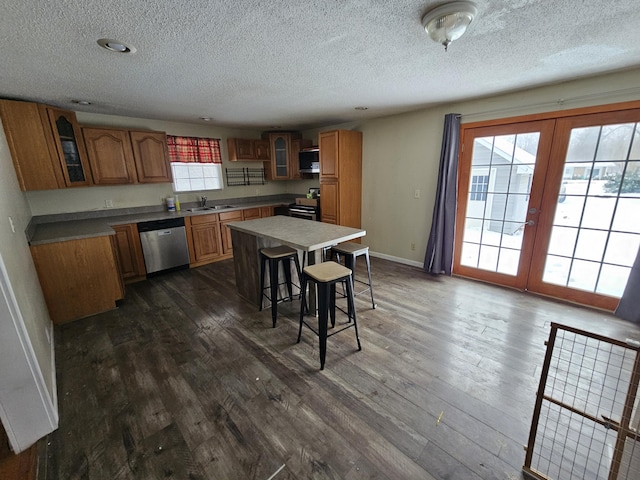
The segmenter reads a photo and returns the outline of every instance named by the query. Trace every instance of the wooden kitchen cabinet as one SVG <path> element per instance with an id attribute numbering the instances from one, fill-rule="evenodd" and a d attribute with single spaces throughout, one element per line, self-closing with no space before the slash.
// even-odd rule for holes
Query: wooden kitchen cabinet
<path id="1" fill-rule="evenodd" d="M 323 222 L 357 228 L 361 228 L 362 164 L 362 133 L 357 131 L 335 130 L 320 133 L 318 138 L 320 165 L 320 188 L 321 218 Z"/>
<path id="2" fill-rule="evenodd" d="M 166 138 L 165 132 L 145 131 L 129 131 L 129 135 L 133 153 L 133 157 L 137 175 L 137 181 L 140 183 L 168 183 L 172 182 L 172 177 Z"/>
<path id="3" fill-rule="evenodd" d="M 53 189 L 92 184 L 92 179 L 86 157 L 85 147 L 74 113 L 30 102 L 7 100 L 0 100 L 0 114 L 20 187 L 24 191 Z"/>
<path id="4" fill-rule="evenodd" d="M 227 144 L 229 161 L 257 161 L 261 162 L 270 160 L 270 148 L 268 140 L 247 139 L 233 138 L 227 138 Z"/>
<path id="5" fill-rule="evenodd" d="M 261 218 L 261 208 L 258 207 L 254 208 L 244 209 L 242 212 L 242 219 L 245 220 L 249 220 Z"/>
<path id="6" fill-rule="evenodd" d="M 185 218 L 185 222 L 190 258 L 190 266 L 193 267 L 203 265 L 219 259 L 222 254 L 222 244 L 218 214 L 207 214 L 188 217 Z"/>
<path id="7" fill-rule="evenodd" d="M 65 183 L 65 187 L 82 186 L 87 186 L 93 183 L 90 171 L 85 147 L 83 137 L 74 112 L 46 106 L 46 110 L 52 132 L 52 138 Z"/>
<path id="8" fill-rule="evenodd" d="M 272 206 L 266 206 L 264 207 L 260 207 L 260 217 L 263 218 L 274 216 L 274 207 Z"/>
<path id="9" fill-rule="evenodd" d="M 320 183 L 321 219 L 324 222 L 339 225 L 339 205 L 338 180 L 327 180 Z"/>
<path id="10" fill-rule="evenodd" d="M 146 270 L 144 260 L 137 224 L 125 224 L 123 225 L 117 225 L 112 227 L 116 233 L 115 236 L 115 241 L 120 269 L 120 272 L 125 283 L 129 283 L 145 279 L 146 277 Z"/>
<path id="11" fill-rule="evenodd" d="M 114 236 L 102 236 L 31 246 L 31 252 L 51 319 L 56 325 L 115 308 L 115 302 L 124 297 L 124 289 L 119 272 Z"/>
<path id="12" fill-rule="evenodd" d="M 220 228 L 222 240 L 222 252 L 224 255 L 228 255 L 232 254 L 232 245 L 231 230 L 225 225 L 228 223 L 235 222 L 243 220 L 243 214 L 242 210 L 236 210 L 238 211 L 224 212 L 219 214 L 220 220 Z"/>
<path id="13" fill-rule="evenodd" d="M 128 131 L 119 129 L 88 127 L 83 127 L 82 132 L 85 141 L 94 182 L 97 185 L 130 184 L 136 183 L 136 174 L 132 147 Z"/>
<path id="14" fill-rule="evenodd" d="M 255 140 L 254 143 L 255 159 L 259 161 L 270 161 L 270 145 L 268 140 Z"/>
<path id="15" fill-rule="evenodd" d="M 292 139 L 291 144 L 290 164 L 289 171 L 289 179 L 296 180 L 303 179 L 300 173 L 299 160 L 299 154 L 301 149 L 311 147 L 312 145 L 312 141 L 307 139 L 297 138 L 299 139 Z"/>
<path id="16" fill-rule="evenodd" d="M 294 165 L 292 154 L 292 140 L 300 138 L 300 134 L 296 132 L 270 132 L 265 134 L 269 141 L 270 147 L 270 161 L 265 163 L 265 176 L 267 180 L 289 180 L 293 170 L 298 168 L 298 160 L 296 156 Z"/>

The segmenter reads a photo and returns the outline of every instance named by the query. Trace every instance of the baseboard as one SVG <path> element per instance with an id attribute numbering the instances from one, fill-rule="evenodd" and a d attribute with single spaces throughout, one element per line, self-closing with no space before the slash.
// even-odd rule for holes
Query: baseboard
<path id="1" fill-rule="evenodd" d="M 421 268 L 423 267 L 423 263 L 399 257 L 389 255 L 381 253 L 370 251 L 370 256 L 387 260 L 402 264 L 411 266 Z"/>

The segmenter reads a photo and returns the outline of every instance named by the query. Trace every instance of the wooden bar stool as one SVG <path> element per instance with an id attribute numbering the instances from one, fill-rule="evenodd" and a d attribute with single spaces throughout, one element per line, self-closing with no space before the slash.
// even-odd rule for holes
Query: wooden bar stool
<path id="1" fill-rule="evenodd" d="M 371 274 L 370 263 L 369 250 L 368 246 L 352 242 L 345 242 L 332 247 L 332 256 L 334 253 L 339 264 L 340 262 L 340 256 L 344 256 L 345 262 L 345 266 L 353 271 L 353 276 L 354 280 L 367 286 L 365 289 L 353 295 L 356 296 L 369 291 L 371 298 L 372 308 L 375 309 L 377 305 L 375 304 L 373 294 Z M 364 254 L 366 263 L 368 278 L 368 283 L 361 280 L 356 280 L 355 275 L 356 257 Z"/>
<path id="2" fill-rule="evenodd" d="M 277 309 L 277 304 L 287 300 L 292 301 L 293 297 L 290 259 L 294 260 L 298 277 L 298 283 L 301 284 L 301 274 L 297 251 L 290 247 L 284 245 L 275 247 L 266 248 L 260 249 L 261 263 L 261 300 L 260 311 L 263 311 L 263 298 L 267 298 L 271 303 L 273 325 L 274 329 L 276 325 Z M 278 266 L 282 262 L 285 278 L 285 282 L 279 282 Z M 286 284 L 288 292 L 288 297 L 279 297 L 279 287 Z M 266 263 L 269 263 L 270 282 L 269 286 L 265 287 Z M 265 291 L 269 289 L 269 296 Z"/>
<path id="3" fill-rule="evenodd" d="M 332 261 L 304 267 L 302 277 L 302 300 L 301 304 L 299 334 L 296 342 L 300 343 L 303 323 L 319 336 L 320 361 L 322 370 L 325 364 L 327 338 L 348 328 L 355 327 L 358 350 L 362 350 L 358 333 L 353 291 L 352 270 Z M 336 311 L 335 300 L 335 283 L 346 281 L 346 295 L 349 307 L 348 312 L 349 324 L 341 329 L 328 334 L 328 321 L 330 316 L 332 327 L 335 327 L 335 315 Z M 318 290 L 318 327 L 317 331 L 304 320 L 304 314 L 307 310 L 304 292 L 308 281 L 312 281 L 316 283 Z"/>

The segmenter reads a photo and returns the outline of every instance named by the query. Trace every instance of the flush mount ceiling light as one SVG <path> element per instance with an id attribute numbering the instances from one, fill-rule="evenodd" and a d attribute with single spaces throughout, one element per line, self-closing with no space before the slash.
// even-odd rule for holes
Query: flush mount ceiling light
<path id="1" fill-rule="evenodd" d="M 86 100 L 72 100 L 72 103 L 79 105 L 85 106 L 90 105 L 91 105 L 91 102 Z"/>
<path id="2" fill-rule="evenodd" d="M 136 51 L 135 47 L 130 46 L 120 41 L 116 40 L 103 38 L 96 41 L 100 46 L 110 51 L 118 53 L 132 53 Z"/>
<path id="3" fill-rule="evenodd" d="M 477 9 L 474 3 L 467 1 L 457 1 L 439 6 L 429 11 L 423 16 L 422 21 L 425 30 L 434 41 L 443 44 L 446 52 L 450 43 L 462 36 L 477 14 Z"/>

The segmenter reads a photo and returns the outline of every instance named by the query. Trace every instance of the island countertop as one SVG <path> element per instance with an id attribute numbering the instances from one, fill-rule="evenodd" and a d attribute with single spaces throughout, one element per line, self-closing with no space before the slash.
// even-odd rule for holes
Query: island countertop
<path id="1" fill-rule="evenodd" d="M 330 224 L 316 221 L 285 216 L 276 216 L 240 222 L 233 222 L 226 225 L 232 229 L 255 236 L 276 241 L 296 249 L 309 252 L 317 250 L 361 237 L 366 235 L 366 231 L 362 229 Z"/>
<path id="2" fill-rule="evenodd" d="M 321 259 L 316 257 L 316 252 L 321 252 L 324 248 L 361 237 L 366 235 L 366 231 L 362 229 L 336 225 L 311 220 L 285 216 L 276 216 L 231 223 L 227 224 L 231 231 L 234 255 L 234 264 L 237 288 L 240 294 L 260 308 L 262 301 L 262 291 L 260 287 L 260 248 L 285 244 L 301 252 L 308 252 L 308 264 L 312 264 Z M 315 303 L 314 289 L 310 293 L 309 308 L 313 310 Z"/>

